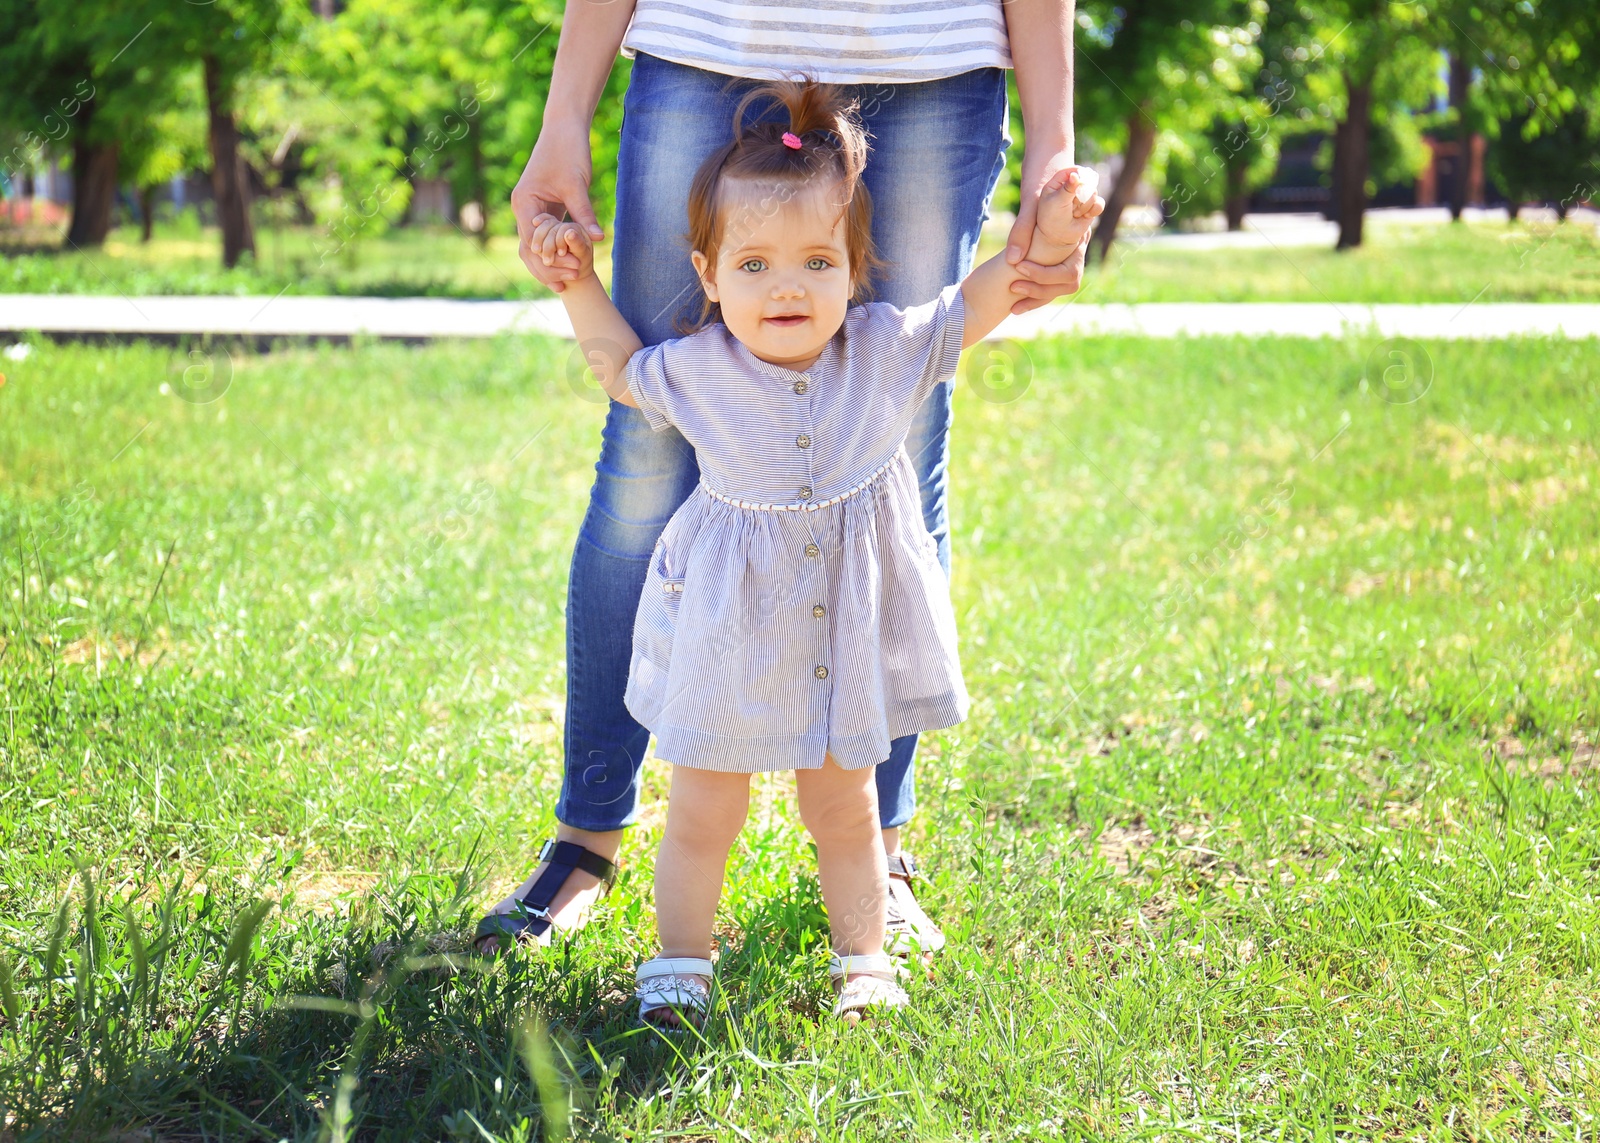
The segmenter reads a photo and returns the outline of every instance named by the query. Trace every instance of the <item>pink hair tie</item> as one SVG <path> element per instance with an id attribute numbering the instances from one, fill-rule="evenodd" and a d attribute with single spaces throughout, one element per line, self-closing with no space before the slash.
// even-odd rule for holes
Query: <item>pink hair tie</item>
<path id="1" fill-rule="evenodd" d="M 787 147 L 794 150 L 799 150 L 802 146 L 802 140 L 797 136 L 790 132 L 785 132 L 782 136 L 782 143 Z"/>

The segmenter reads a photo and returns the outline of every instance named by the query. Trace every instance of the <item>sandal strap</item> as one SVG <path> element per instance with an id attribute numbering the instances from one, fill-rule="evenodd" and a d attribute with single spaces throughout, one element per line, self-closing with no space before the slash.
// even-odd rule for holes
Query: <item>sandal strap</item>
<path id="1" fill-rule="evenodd" d="M 872 954 L 854 954 L 842 955 L 834 953 L 830 957 L 829 972 L 831 977 L 837 980 L 853 974 L 863 974 L 882 979 L 893 980 L 897 978 L 899 967 L 895 959 L 886 953 Z"/>
<path id="2" fill-rule="evenodd" d="M 601 880 L 609 891 L 614 885 L 617 869 L 614 863 L 576 843 L 551 839 L 544 842 L 540 850 L 539 861 L 550 861 L 550 871 L 558 867 L 562 868 L 561 880 L 554 888 L 559 889 L 574 868 L 580 869 Z M 533 897 L 532 888 L 527 897 Z"/>
<path id="3" fill-rule="evenodd" d="M 575 843 L 563 841 L 546 840 L 541 848 L 538 861 L 550 863 L 518 903 L 527 914 L 548 924 L 549 920 L 548 912 L 558 892 L 575 870 L 581 869 L 602 880 L 608 891 L 614 883 L 616 868 L 613 863 Z"/>
<path id="4" fill-rule="evenodd" d="M 910 883 L 920 876 L 920 870 L 911 854 L 903 851 L 894 855 L 886 855 L 886 861 L 888 872 L 891 876 L 897 876 Z"/>
<path id="5" fill-rule="evenodd" d="M 635 970 L 636 980 L 642 982 L 659 977 L 689 975 L 711 976 L 714 972 L 713 962 L 708 959 L 683 957 L 656 957 L 641 963 Z"/>
<path id="6" fill-rule="evenodd" d="M 871 976 L 859 976 L 841 985 L 833 1011 L 834 1017 L 841 1017 L 852 1011 L 863 1012 L 871 1008 L 903 1008 L 909 1004 L 909 996 L 898 982 Z"/>
<path id="7" fill-rule="evenodd" d="M 640 1004 L 641 1020 L 662 1009 L 689 1010 L 703 1015 L 710 1007 L 710 986 L 704 978 L 712 977 L 713 967 L 711 960 L 700 958 L 679 958 L 657 957 L 637 966 L 635 996 Z"/>

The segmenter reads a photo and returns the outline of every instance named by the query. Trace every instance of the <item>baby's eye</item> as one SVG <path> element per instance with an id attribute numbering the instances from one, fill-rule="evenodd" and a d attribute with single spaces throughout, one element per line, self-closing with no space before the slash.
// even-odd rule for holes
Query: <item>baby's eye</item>
<path id="1" fill-rule="evenodd" d="M 747 260 L 741 264 L 740 269 L 750 273 L 758 273 L 766 269 L 765 260 L 753 258 Z"/>
<path id="2" fill-rule="evenodd" d="M 814 257 L 806 263 L 807 270 L 818 271 L 826 270 L 831 265 L 828 260 L 822 257 Z"/>

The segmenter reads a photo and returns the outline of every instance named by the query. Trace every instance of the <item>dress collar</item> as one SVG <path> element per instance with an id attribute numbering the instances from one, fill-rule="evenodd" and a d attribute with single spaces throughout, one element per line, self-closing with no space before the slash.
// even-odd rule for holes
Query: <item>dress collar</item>
<path id="1" fill-rule="evenodd" d="M 738 359 L 754 372 L 789 384 L 801 376 L 832 375 L 837 372 L 838 362 L 843 352 L 844 326 L 826 343 L 816 361 L 806 370 L 798 370 L 765 361 L 757 356 L 723 325 L 724 336 Z"/>

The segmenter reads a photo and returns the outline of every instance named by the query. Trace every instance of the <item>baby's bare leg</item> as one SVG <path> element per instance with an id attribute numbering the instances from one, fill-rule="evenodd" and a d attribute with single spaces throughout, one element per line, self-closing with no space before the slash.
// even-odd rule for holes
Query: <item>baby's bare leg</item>
<path id="1" fill-rule="evenodd" d="M 657 857 L 654 886 L 661 956 L 705 958 L 710 953 L 714 918 L 723 884 L 727 857 L 746 819 L 749 800 L 749 775 L 673 766 L 667 822 Z"/>
<path id="2" fill-rule="evenodd" d="M 841 955 L 881 953 L 884 939 L 885 905 L 888 888 L 879 823 L 876 789 L 872 767 L 845 771 L 829 755 L 821 769 L 796 771 L 801 819 L 816 842 L 821 886 L 830 921 L 833 950 Z"/>

